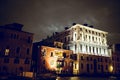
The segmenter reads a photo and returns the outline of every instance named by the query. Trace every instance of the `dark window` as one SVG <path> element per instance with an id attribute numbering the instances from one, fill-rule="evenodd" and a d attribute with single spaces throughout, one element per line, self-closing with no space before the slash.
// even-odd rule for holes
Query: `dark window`
<path id="1" fill-rule="evenodd" d="M 11 38 L 13 38 L 13 34 L 11 34 Z"/>
<path id="2" fill-rule="evenodd" d="M 43 60 L 43 64 L 45 64 L 45 60 Z"/>
<path id="3" fill-rule="evenodd" d="M 63 53 L 63 57 L 66 58 L 66 53 Z"/>
<path id="4" fill-rule="evenodd" d="M 82 28 L 80 28 L 80 31 L 82 31 Z"/>
<path id="5" fill-rule="evenodd" d="M 93 53 L 95 53 L 94 46 L 93 48 Z"/>
<path id="6" fill-rule="evenodd" d="M 100 69 L 100 65 L 98 63 L 98 69 Z"/>
<path id="7" fill-rule="evenodd" d="M 106 58 L 105 60 L 106 64 L 108 61 Z"/>
<path id="8" fill-rule="evenodd" d="M 81 60 L 84 60 L 83 56 L 81 56 Z"/>
<path id="9" fill-rule="evenodd" d="M 119 62 L 119 58 L 117 56 L 117 62 Z"/>
<path id="10" fill-rule="evenodd" d="M 77 49 L 77 45 L 75 43 L 75 51 Z"/>
<path id="11" fill-rule="evenodd" d="M 103 59 L 101 57 L 101 62 L 103 62 Z"/>
<path id="12" fill-rule="evenodd" d="M 89 57 L 87 57 L 87 61 L 89 61 Z"/>
<path id="13" fill-rule="evenodd" d="M 27 55 L 29 55 L 29 48 L 27 48 Z"/>
<path id="14" fill-rule="evenodd" d="M 17 47 L 16 52 L 17 53 L 21 52 L 20 51 L 20 47 Z"/>
<path id="15" fill-rule="evenodd" d="M 32 42 L 30 37 L 29 36 L 27 42 L 30 43 Z"/>
<path id="16" fill-rule="evenodd" d="M 83 67 L 83 63 L 81 63 L 81 69 L 83 69 L 84 65 Z"/>
<path id="17" fill-rule="evenodd" d="M 106 65 L 106 70 L 108 70 L 108 65 Z"/>
<path id="18" fill-rule="evenodd" d="M 98 57 L 98 62 L 100 62 L 100 59 Z"/>
<path id="19" fill-rule="evenodd" d="M 14 61 L 15 64 L 19 64 L 19 58 L 15 58 Z"/>
<path id="20" fill-rule="evenodd" d="M 90 61 L 92 61 L 92 57 L 90 57 Z"/>
<path id="21" fill-rule="evenodd" d="M 14 34 L 14 39 L 16 39 L 16 34 Z"/>
<path id="22" fill-rule="evenodd" d="M 91 63 L 91 69 L 93 69 L 93 65 Z"/>
<path id="23" fill-rule="evenodd" d="M 67 41 L 65 36 L 65 43 Z"/>
<path id="24" fill-rule="evenodd" d="M 22 73 L 23 71 L 23 67 L 20 67 L 19 69 Z"/>
<path id="25" fill-rule="evenodd" d="M 70 41 L 70 37 L 68 37 L 68 41 Z"/>
<path id="26" fill-rule="evenodd" d="M 88 73 L 90 69 L 89 68 L 89 64 L 87 64 L 87 71 Z"/>
<path id="27" fill-rule="evenodd" d="M 68 50 L 70 50 L 70 46 L 68 46 Z"/>
<path id="28" fill-rule="evenodd" d="M 7 73 L 7 67 L 5 66 L 3 66 L 3 71 L 6 71 Z"/>
<path id="29" fill-rule="evenodd" d="M 16 39 L 19 39 L 19 35 L 18 36 L 17 34 Z"/>
<path id="30" fill-rule="evenodd" d="M 29 64 L 30 62 L 28 58 L 26 58 L 24 62 L 24 64 Z"/>
<path id="31" fill-rule="evenodd" d="M 50 56 L 53 57 L 53 53 L 52 51 Z"/>
<path id="32" fill-rule="evenodd" d="M 9 63 L 9 58 L 4 58 L 4 63 Z"/>

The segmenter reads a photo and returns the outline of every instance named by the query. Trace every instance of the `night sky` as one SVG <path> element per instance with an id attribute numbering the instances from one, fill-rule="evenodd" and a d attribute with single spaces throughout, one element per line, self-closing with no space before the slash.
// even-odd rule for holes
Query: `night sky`
<path id="1" fill-rule="evenodd" d="M 120 43 L 120 4 L 120 0 L 0 0 L 0 25 L 3 25 L 16 22 L 19 23 L 23 24 L 24 26 L 23 30 L 26 31 L 33 33 L 34 33 L 34 41 L 39 41 L 48 36 L 46 35 L 50 35 L 54 32 L 59 32 L 65 29 L 63 28 L 68 26 L 68 27 L 72 26 L 72 23 L 77 23 L 82 24 L 86 23 L 89 25 L 93 25 L 94 27 L 95 28 L 109 32 L 108 38 L 108 42 L 111 43 Z"/>

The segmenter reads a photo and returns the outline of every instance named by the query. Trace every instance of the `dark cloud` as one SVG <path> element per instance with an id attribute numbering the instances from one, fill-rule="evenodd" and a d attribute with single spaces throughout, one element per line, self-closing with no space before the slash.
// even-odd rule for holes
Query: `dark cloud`
<path id="1" fill-rule="evenodd" d="M 109 43 L 118 42 L 120 41 L 120 39 L 117 37 L 120 37 L 119 33 L 120 33 L 119 27 L 120 19 L 120 9 L 119 4 L 120 6 L 120 1 L 118 0 L 0 0 L 0 25 L 16 22 L 24 24 L 24 30 L 27 31 L 34 33 L 35 33 L 35 37 L 34 41 L 38 41 L 47 36 L 53 34 L 51 33 L 57 31 L 61 31 L 67 26 L 71 26 L 73 22 L 79 23 L 82 24 L 87 23 L 90 25 L 94 25 L 95 28 L 110 32 L 109 37 Z M 114 39 L 114 40 L 111 39 L 115 38 Z"/>

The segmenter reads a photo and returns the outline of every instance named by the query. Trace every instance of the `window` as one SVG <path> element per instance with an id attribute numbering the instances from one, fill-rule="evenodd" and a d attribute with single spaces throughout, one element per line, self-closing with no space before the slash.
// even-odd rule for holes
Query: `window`
<path id="1" fill-rule="evenodd" d="M 92 37 L 92 41 L 94 41 L 94 37 Z"/>
<path id="2" fill-rule="evenodd" d="M 29 55 L 29 48 L 27 48 L 27 55 Z"/>
<path id="3" fill-rule="evenodd" d="M 100 65 L 98 63 L 98 69 L 100 69 Z"/>
<path id="4" fill-rule="evenodd" d="M 92 57 L 90 57 L 90 61 L 92 61 Z"/>
<path id="5" fill-rule="evenodd" d="M 65 43 L 67 41 L 65 36 Z"/>
<path id="6" fill-rule="evenodd" d="M 19 69 L 22 73 L 23 71 L 23 67 L 19 67 Z"/>
<path id="7" fill-rule="evenodd" d="M 75 69 L 77 69 L 77 64 L 75 62 Z"/>
<path id="8" fill-rule="evenodd" d="M 10 50 L 6 48 L 5 51 L 5 56 L 8 56 L 10 51 Z"/>
<path id="9" fill-rule="evenodd" d="M 70 46 L 68 46 L 68 50 L 70 50 Z"/>
<path id="10" fill-rule="evenodd" d="M 70 37 L 68 37 L 68 41 L 70 41 Z"/>
<path id="11" fill-rule="evenodd" d="M 106 58 L 105 60 L 106 64 L 108 61 Z"/>
<path id="12" fill-rule="evenodd" d="M 93 48 L 93 53 L 95 53 L 94 46 Z"/>
<path id="13" fill-rule="evenodd" d="M 108 65 L 106 65 L 106 70 L 108 70 Z"/>
<path id="14" fill-rule="evenodd" d="M 50 56 L 53 57 L 53 53 L 52 51 Z"/>
<path id="15" fill-rule="evenodd" d="M 45 64 L 45 60 L 43 60 L 43 64 Z"/>
<path id="16" fill-rule="evenodd" d="M 15 64 L 19 64 L 19 58 L 15 58 L 14 61 Z"/>
<path id="17" fill-rule="evenodd" d="M 77 49 L 77 45 L 75 43 L 75 51 Z"/>
<path id="18" fill-rule="evenodd" d="M 63 57 L 66 58 L 66 53 L 63 53 Z"/>
<path id="19" fill-rule="evenodd" d="M 91 69 L 93 69 L 93 65 L 91 63 Z"/>
<path id="20" fill-rule="evenodd" d="M 31 43 L 31 39 L 29 35 L 27 42 L 30 43 Z"/>
<path id="21" fill-rule="evenodd" d="M 70 62 L 70 66 L 73 66 L 73 62 Z"/>
<path id="22" fill-rule="evenodd" d="M 87 72 L 89 72 L 89 64 L 87 64 Z"/>
<path id="23" fill-rule="evenodd" d="M 84 60 L 83 57 L 84 56 L 81 56 L 81 60 Z"/>
<path id="24" fill-rule="evenodd" d="M 14 39 L 16 39 L 16 34 L 14 34 Z"/>
<path id="25" fill-rule="evenodd" d="M 83 69 L 84 65 L 83 67 L 83 63 L 81 63 L 81 69 Z"/>
<path id="26" fill-rule="evenodd" d="M 19 35 L 18 36 L 17 34 L 16 39 L 19 39 Z"/>
<path id="27" fill-rule="evenodd" d="M 4 63 L 9 63 L 9 58 L 4 58 Z"/>
<path id="28" fill-rule="evenodd" d="M 89 48 L 90 54 L 91 52 L 91 45 Z"/>
<path id="29" fill-rule="evenodd" d="M 13 34 L 11 34 L 11 38 L 13 38 Z"/>
<path id="30" fill-rule="evenodd" d="M 80 28 L 80 31 L 82 31 L 82 28 Z"/>
<path id="31" fill-rule="evenodd" d="M 21 52 L 20 51 L 20 47 L 17 47 L 16 52 L 17 53 Z"/>
<path id="32" fill-rule="evenodd" d="M 26 58 L 24 62 L 24 64 L 29 64 L 30 62 L 28 58 Z"/>
<path id="33" fill-rule="evenodd" d="M 88 46 L 86 44 L 86 52 L 88 52 Z"/>
<path id="34" fill-rule="evenodd" d="M 87 57 L 87 61 L 89 61 L 89 57 Z"/>

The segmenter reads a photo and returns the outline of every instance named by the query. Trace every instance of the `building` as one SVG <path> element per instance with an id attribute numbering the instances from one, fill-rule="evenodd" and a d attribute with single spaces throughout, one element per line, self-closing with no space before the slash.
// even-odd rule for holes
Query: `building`
<path id="1" fill-rule="evenodd" d="M 56 48 L 45 46 L 41 46 L 39 49 L 40 54 L 39 52 L 38 68 L 39 70 L 38 71 L 43 73 L 46 72 L 44 73 L 49 72 L 55 72 L 59 74 L 63 74 L 68 73 L 68 74 L 73 72 L 73 64 L 72 66 L 73 62 L 73 61 L 70 57 L 70 56 L 72 53 L 72 51 L 70 50 L 65 50 L 60 48 Z"/>
<path id="2" fill-rule="evenodd" d="M 62 48 L 63 44 L 64 43 L 58 42 L 54 42 L 54 44 L 50 46 L 51 45 L 47 46 L 44 46 L 43 43 L 39 42 L 38 43 L 34 43 L 33 46 L 33 60 L 35 64 L 34 68 L 35 72 L 39 74 L 43 73 L 47 73 L 52 72 L 59 74 L 72 74 L 73 70 L 73 56 L 72 58 L 73 51 L 69 50 L 66 50 Z"/>
<path id="3" fill-rule="evenodd" d="M 111 47 L 112 51 L 112 62 L 113 70 L 113 74 L 118 74 L 119 76 L 120 72 L 120 44 L 114 44 L 111 46 L 112 48 Z"/>
<path id="4" fill-rule="evenodd" d="M 53 33 L 54 34 L 50 37 L 47 37 L 49 38 L 43 40 L 42 43 L 47 43 L 49 45 L 53 43 L 55 41 L 61 42 L 64 43 L 63 46 L 64 49 L 71 50 L 73 51 L 73 54 L 77 56 L 75 61 L 73 63 L 73 74 L 93 74 L 100 73 L 98 74 L 106 73 L 104 74 L 109 73 L 113 71 L 109 68 L 112 66 L 111 63 L 111 52 L 108 48 L 107 41 L 107 35 L 108 33 L 104 31 L 93 28 L 93 26 L 89 26 L 86 24 L 83 25 L 79 24 L 73 23 L 72 27 L 68 28 L 70 27 L 65 27 L 65 30 L 61 32 L 57 32 Z"/>
<path id="5" fill-rule="evenodd" d="M 14 24 L 9 24 L 4 26 L 0 26 L 0 73 L 5 74 L 9 74 L 18 75 L 23 72 L 30 71 L 31 67 L 32 48 L 33 34 L 28 32 L 22 31 L 22 29 L 23 25 L 16 23 L 12 23 Z"/>

